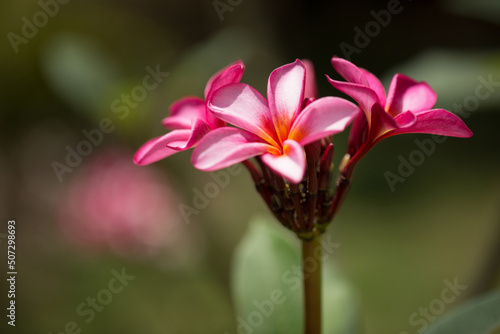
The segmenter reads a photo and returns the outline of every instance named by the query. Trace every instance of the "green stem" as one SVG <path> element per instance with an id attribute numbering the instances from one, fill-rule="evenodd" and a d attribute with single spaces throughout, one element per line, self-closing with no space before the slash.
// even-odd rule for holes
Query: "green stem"
<path id="1" fill-rule="evenodd" d="M 303 281 L 304 287 L 304 305 L 305 327 L 305 334 L 321 334 L 322 313 L 321 304 L 322 306 L 321 287 L 322 264 L 321 260 L 322 256 L 321 235 L 317 235 L 313 240 L 302 240 L 302 265 L 304 277 Z"/>

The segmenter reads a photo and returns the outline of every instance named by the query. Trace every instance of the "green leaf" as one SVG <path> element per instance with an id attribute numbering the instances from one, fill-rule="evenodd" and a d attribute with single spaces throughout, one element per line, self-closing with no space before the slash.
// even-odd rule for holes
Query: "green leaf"
<path id="1" fill-rule="evenodd" d="M 268 222 L 262 218 L 252 221 L 245 235 L 234 252 L 231 279 L 233 296 L 235 304 L 237 333 L 260 334 L 303 334 L 303 290 L 301 277 L 300 254 L 300 244 L 293 234 L 281 228 L 274 222 Z M 337 270 L 326 260 L 323 281 L 323 305 L 324 333 L 332 334 L 341 333 L 354 333 L 357 316 L 352 290 L 347 282 L 341 278 Z"/>
<path id="2" fill-rule="evenodd" d="M 442 319 L 431 326 L 423 334 L 490 334 L 497 333 L 500 326 L 500 291 L 497 291 L 472 301 Z"/>
<path id="3" fill-rule="evenodd" d="M 361 333 L 359 312 L 357 302 L 357 295 L 349 282 L 342 277 L 338 269 L 330 262 L 326 262 L 323 268 L 323 333 L 328 334 L 333 334 L 337 333 L 346 334 L 354 334 Z"/>

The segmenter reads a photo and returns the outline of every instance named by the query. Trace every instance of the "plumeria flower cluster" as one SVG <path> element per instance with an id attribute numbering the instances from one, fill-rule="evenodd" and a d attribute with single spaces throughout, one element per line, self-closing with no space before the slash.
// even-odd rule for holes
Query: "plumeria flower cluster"
<path id="1" fill-rule="evenodd" d="M 242 162 L 249 171 L 261 196 L 279 221 L 305 240 L 322 233 L 339 208 L 348 190 L 354 169 L 359 160 L 377 143 L 387 137 L 404 133 L 426 133 L 458 137 L 469 137 L 473 134 L 458 117 L 444 109 L 432 109 L 436 101 L 436 95 L 429 85 L 399 74 L 394 76 L 387 95 L 380 81 L 371 73 L 335 56 L 332 60 L 333 67 L 346 81 L 328 79 L 332 86 L 353 98 L 356 104 L 342 98 L 329 96 L 318 98 L 313 66 L 309 61 L 298 60 L 275 69 L 269 76 L 267 87 L 267 99 L 251 86 L 240 82 L 245 67 L 241 61 L 233 63 L 214 75 L 207 83 L 204 100 L 196 97 L 187 97 L 173 103 L 168 117 L 163 120 L 163 125 L 174 130 L 165 135 L 146 142 L 137 152 L 134 158 L 136 164 L 145 165 L 193 147 L 192 162 L 196 168 L 205 171 L 215 171 Z M 330 189 L 333 171 L 333 151 L 332 135 L 342 132 L 352 122 L 347 152 L 342 161 L 334 191 Z"/>

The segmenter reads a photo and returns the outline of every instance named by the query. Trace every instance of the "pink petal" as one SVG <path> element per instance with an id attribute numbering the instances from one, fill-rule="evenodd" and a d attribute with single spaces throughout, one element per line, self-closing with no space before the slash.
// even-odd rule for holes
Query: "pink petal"
<path id="1" fill-rule="evenodd" d="M 238 83 L 240 81 L 244 71 L 244 65 L 242 61 L 238 60 L 219 71 L 210 78 L 206 85 L 204 93 L 205 99 L 208 100 L 210 93 L 228 84 L 234 83 Z"/>
<path id="2" fill-rule="evenodd" d="M 369 124 L 369 141 L 373 141 L 378 140 L 386 134 L 398 128 L 398 124 L 384 109 L 379 103 L 375 103 L 372 107 L 371 112 L 371 118 Z"/>
<path id="3" fill-rule="evenodd" d="M 317 100 L 308 105 L 299 115 L 295 121 L 290 132 L 289 139 L 292 139 L 303 145 L 311 143 L 317 140 L 340 132 L 344 130 L 346 126 L 350 123 L 360 110 L 356 105 L 344 99 L 336 97 L 325 97 Z"/>
<path id="4" fill-rule="evenodd" d="M 417 113 L 416 114 L 417 119 L 415 123 L 408 127 L 398 129 L 388 135 L 392 136 L 393 135 L 405 133 L 425 133 L 432 134 L 455 137 L 467 138 L 472 136 L 472 132 L 459 117 L 448 111 L 441 109 L 433 109 Z"/>
<path id="5" fill-rule="evenodd" d="M 200 119 L 195 119 L 193 125 L 190 131 L 189 136 L 187 139 L 185 137 L 179 136 L 179 138 L 174 138 L 172 135 L 171 141 L 166 143 L 167 147 L 177 150 L 184 150 L 188 149 L 192 147 L 206 134 L 211 130 L 210 126 L 204 121 Z"/>
<path id="6" fill-rule="evenodd" d="M 364 114 L 360 113 L 355 117 L 349 134 L 348 147 L 348 152 L 352 157 L 357 152 L 362 145 L 366 141 L 368 133 L 368 122 Z"/>
<path id="7" fill-rule="evenodd" d="M 347 83 L 330 79 L 328 78 L 331 84 L 336 88 L 355 99 L 368 116 L 369 111 L 374 103 L 378 101 L 381 105 L 385 105 L 386 98 L 384 89 L 377 77 L 367 70 L 360 68 L 348 61 L 334 56 L 331 61 L 332 65 L 337 72 L 348 81 Z M 360 87 L 365 87 L 364 89 Z"/>
<path id="8" fill-rule="evenodd" d="M 248 159 L 266 152 L 278 153 L 278 150 L 263 141 L 257 136 L 244 130 L 230 127 L 224 127 L 212 131 L 204 137 L 197 145 L 192 156 L 192 163 L 198 169 L 205 171 L 211 171 L 221 169 Z"/>
<path id="9" fill-rule="evenodd" d="M 225 122 L 218 118 L 212 111 L 207 108 L 206 109 L 206 118 L 207 122 L 212 129 L 214 129 L 225 126 L 226 125 Z"/>
<path id="10" fill-rule="evenodd" d="M 409 110 L 415 113 L 418 112 L 431 109 L 435 105 L 437 98 L 436 94 L 428 84 L 424 82 L 418 82 L 402 74 L 396 74 L 393 78 L 389 89 L 386 106 L 386 110 L 392 115 L 395 116 L 405 111 Z"/>
<path id="11" fill-rule="evenodd" d="M 298 114 L 300 110 L 304 96 L 306 70 L 301 61 L 297 59 L 294 63 L 287 64 L 276 69 L 272 72 L 268 80 L 267 95 L 269 104 L 269 108 L 276 131 L 281 142 L 287 138 L 291 125 Z"/>
<path id="12" fill-rule="evenodd" d="M 363 86 L 370 87 L 369 81 L 367 79 L 364 72 L 354 64 L 344 59 L 334 56 L 331 61 L 332 65 L 337 72 L 345 79 L 349 82 L 356 84 L 362 85 Z"/>
<path id="13" fill-rule="evenodd" d="M 175 130 L 165 135 L 160 137 L 154 138 L 148 141 L 139 148 L 135 154 L 133 160 L 135 164 L 140 165 L 147 165 L 155 162 L 170 156 L 180 151 L 170 148 L 165 145 L 173 140 L 180 140 L 185 139 L 186 141 L 189 137 L 191 132 L 190 130 Z"/>
<path id="14" fill-rule="evenodd" d="M 407 128 L 415 124 L 417 120 L 417 116 L 411 111 L 405 111 L 395 117 L 394 120 L 397 124 L 398 128 L 403 129 L 403 128 Z"/>
<path id="15" fill-rule="evenodd" d="M 358 103 L 361 108 L 365 113 L 368 119 L 370 119 L 370 111 L 375 103 L 379 103 L 379 98 L 375 91 L 367 86 L 346 82 L 334 80 L 327 76 L 328 80 L 332 86 L 350 96 Z"/>
<path id="16" fill-rule="evenodd" d="M 267 141 L 274 146 L 278 146 L 277 142 L 277 138 L 266 101 L 257 91 L 250 86 L 245 84 L 238 83 L 224 86 L 213 93 L 209 101 L 208 105 L 215 115 L 222 120 L 253 133 L 258 136 Z"/>
<path id="17" fill-rule="evenodd" d="M 306 166 L 305 156 L 301 145 L 293 140 L 285 140 L 283 146 L 284 154 L 277 154 L 267 153 L 262 155 L 262 161 L 276 173 L 282 176 L 294 184 L 300 183 L 304 177 Z"/>
<path id="18" fill-rule="evenodd" d="M 306 59 L 301 61 L 305 67 L 306 72 L 305 87 L 304 94 L 304 98 L 310 98 L 317 99 L 319 95 L 318 92 L 314 67 L 312 62 Z"/>
<path id="19" fill-rule="evenodd" d="M 374 90 L 378 97 L 380 103 L 383 107 L 386 103 L 386 97 L 385 90 L 382 84 L 378 78 L 370 72 L 364 69 L 360 68 L 360 69 L 369 83 L 369 87 Z"/>
<path id="20" fill-rule="evenodd" d="M 190 129 L 192 124 L 192 119 L 206 119 L 206 111 L 205 102 L 201 99 L 197 97 L 185 97 L 174 102 L 170 107 L 170 115 L 162 120 L 163 126 L 173 129 Z"/>

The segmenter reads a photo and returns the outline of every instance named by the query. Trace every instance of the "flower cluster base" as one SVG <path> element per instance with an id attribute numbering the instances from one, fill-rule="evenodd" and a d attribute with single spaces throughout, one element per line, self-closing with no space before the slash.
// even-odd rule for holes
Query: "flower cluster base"
<path id="1" fill-rule="evenodd" d="M 323 233 L 332 219 L 333 206 L 336 201 L 330 188 L 333 171 L 333 144 L 326 139 L 305 146 L 305 153 L 307 164 L 305 176 L 301 182 L 296 184 L 289 182 L 280 175 L 274 172 L 258 157 L 253 160 L 248 160 L 244 162 L 245 167 L 249 170 L 257 190 L 277 220 L 284 226 L 295 233 L 298 237 L 304 240 L 310 240 Z M 337 187 L 342 182 L 340 178 L 337 182 Z"/>

